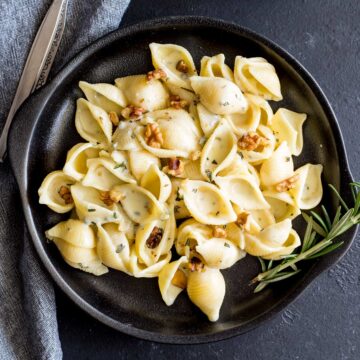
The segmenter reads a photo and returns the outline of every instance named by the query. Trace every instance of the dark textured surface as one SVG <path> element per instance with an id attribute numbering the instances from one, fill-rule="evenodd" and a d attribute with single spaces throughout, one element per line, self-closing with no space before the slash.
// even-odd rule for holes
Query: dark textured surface
<path id="1" fill-rule="evenodd" d="M 58 291 L 58 310 L 60 333 L 65 358 L 90 359 L 99 358 L 198 358 L 227 358 L 250 359 L 256 358 L 301 359 L 357 359 L 360 355 L 360 305 L 358 300 L 360 293 L 360 272 L 358 263 L 360 244 L 356 242 L 343 260 L 308 288 L 299 300 L 278 317 L 252 332 L 233 339 L 208 345 L 189 346 L 183 347 L 157 344 L 138 340 L 116 332 L 93 320 L 82 312 Z M 360 49 L 360 31 L 358 25 L 360 6 L 356 1 L 318 1 L 314 2 L 254 1 L 228 1 L 220 6 L 217 1 L 143 1 L 133 1 L 124 19 L 124 24 L 159 16 L 187 14 L 213 16 L 237 22 L 261 33 L 278 43 L 301 61 L 319 82 L 331 102 L 339 120 L 345 139 L 354 177 L 360 178 L 360 166 L 356 163 L 359 150 L 358 140 L 357 109 L 360 105 L 357 85 L 359 81 L 360 67 L 358 56 Z"/>

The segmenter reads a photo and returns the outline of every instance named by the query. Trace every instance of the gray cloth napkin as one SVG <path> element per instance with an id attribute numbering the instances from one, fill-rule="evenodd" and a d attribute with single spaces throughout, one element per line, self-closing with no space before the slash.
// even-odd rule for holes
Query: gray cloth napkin
<path id="1" fill-rule="evenodd" d="M 42 265 L 34 249 L 24 224 L 18 191 L 7 160 L 0 168 L 0 347 L 0 358 L 4 360 L 11 359 L 62 359 L 62 353 L 57 324 L 55 299 L 52 282 Z M 0 130 L 3 125 L 11 104 L 22 70 L 35 35 L 47 10 L 51 4 L 51 0 L 9 0 L 0 2 Z M 117 28 L 130 0 L 69 0 L 65 32 L 51 74 L 56 73 L 63 65 L 81 49 L 103 35 Z"/>

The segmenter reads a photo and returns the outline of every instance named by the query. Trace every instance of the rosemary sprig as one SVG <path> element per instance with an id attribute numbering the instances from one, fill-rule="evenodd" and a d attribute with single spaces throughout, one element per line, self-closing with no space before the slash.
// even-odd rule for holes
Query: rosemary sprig
<path id="1" fill-rule="evenodd" d="M 354 226 L 360 223 L 360 182 L 349 183 L 354 203 L 353 207 L 349 207 L 334 186 L 329 185 L 330 189 L 335 193 L 341 205 L 338 207 L 333 219 L 331 219 L 327 210 L 322 204 L 321 208 L 321 212 L 317 213 L 311 210 L 310 215 L 304 213 L 302 214 L 307 223 L 307 227 L 304 236 L 300 252 L 284 256 L 278 261 L 269 260 L 267 264 L 265 260 L 258 257 L 261 267 L 262 272 L 255 277 L 250 283 L 259 283 L 253 292 L 260 292 L 269 284 L 286 279 L 299 273 L 302 269 L 298 269 L 296 264 L 301 261 L 314 259 L 329 253 L 340 247 L 345 242 L 336 240 L 339 236 Z"/>

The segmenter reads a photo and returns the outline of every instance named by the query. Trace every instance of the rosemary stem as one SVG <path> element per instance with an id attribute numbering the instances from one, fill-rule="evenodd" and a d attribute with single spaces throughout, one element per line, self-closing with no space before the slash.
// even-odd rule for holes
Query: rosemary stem
<path id="1" fill-rule="evenodd" d="M 332 240 L 333 239 L 324 238 L 324 239 L 311 248 L 295 257 L 295 258 L 277 266 L 265 272 L 259 274 L 250 282 L 253 283 L 258 282 L 264 279 L 270 274 L 274 274 L 279 272 L 297 263 L 298 262 L 303 260 L 310 256 L 315 252 L 316 252 L 321 248 L 330 244 Z"/>

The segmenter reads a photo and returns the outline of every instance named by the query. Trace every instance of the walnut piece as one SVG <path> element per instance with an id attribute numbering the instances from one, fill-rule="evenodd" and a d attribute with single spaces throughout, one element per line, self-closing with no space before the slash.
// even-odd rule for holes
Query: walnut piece
<path id="1" fill-rule="evenodd" d="M 73 203 L 73 199 L 71 193 L 70 188 L 66 186 L 61 186 L 58 192 L 59 196 L 65 201 L 65 204 L 71 204 Z"/>
<path id="2" fill-rule="evenodd" d="M 110 112 L 109 113 L 109 117 L 111 121 L 114 126 L 118 126 L 119 124 L 119 118 L 116 112 L 112 111 Z"/>
<path id="3" fill-rule="evenodd" d="M 192 152 L 189 157 L 190 159 L 190 160 L 194 161 L 198 160 L 201 156 L 201 151 L 199 150 L 195 150 L 197 151 Z"/>
<path id="4" fill-rule="evenodd" d="M 217 238 L 226 238 L 227 234 L 226 230 L 222 227 L 216 226 L 213 229 L 213 236 Z"/>
<path id="5" fill-rule="evenodd" d="M 188 73 L 189 69 L 188 65 L 186 64 L 184 60 L 179 60 L 176 66 L 176 69 L 181 72 L 184 73 Z"/>
<path id="6" fill-rule="evenodd" d="M 150 249 L 155 249 L 159 244 L 163 236 L 163 229 L 156 226 L 155 226 L 152 231 L 147 240 L 146 241 L 146 246 Z"/>
<path id="7" fill-rule="evenodd" d="M 183 100 L 177 95 L 170 95 L 170 106 L 175 108 L 176 109 L 181 109 L 185 108 L 188 104 L 189 103 L 185 100 Z"/>
<path id="8" fill-rule="evenodd" d="M 113 203 L 117 203 L 121 201 L 120 200 L 124 199 L 124 194 L 118 191 L 113 189 L 114 190 L 110 190 L 109 194 L 109 198 Z"/>
<path id="9" fill-rule="evenodd" d="M 109 191 L 100 191 L 100 196 L 101 202 L 102 200 L 104 204 L 108 206 L 110 206 L 114 204 L 114 200 L 111 198 L 110 193 Z"/>
<path id="10" fill-rule="evenodd" d="M 298 179 L 299 179 L 299 175 L 297 174 L 293 176 L 278 183 L 275 187 L 276 191 L 279 192 L 284 192 L 289 190 L 295 187 L 295 184 Z"/>
<path id="11" fill-rule="evenodd" d="M 195 271 L 200 272 L 203 270 L 204 266 L 203 262 L 197 257 L 196 258 L 195 256 L 191 258 L 188 265 L 190 271 L 193 272 Z"/>
<path id="12" fill-rule="evenodd" d="M 163 143 L 163 138 L 158 125 L 157 123 L 146 124 L 145 137 L 146 143 L 150 146 L 156 148 L 161 148 L 161 147 Z"/>
<path id="13" fill-rule="evenodd" d="M 146 76 L 148 82 L 149 81 L 156 79 L 156 80 L 161 79 L 166 79 L 167 77 L 167 75 L 165 71 L 161 69 L 155 69 L 157 70 L 149 71 Z"/>
<path id="14" fill-rule="evenodd" d="M 163 168 L 163 172 L 175 177 L 180 177 L 183 175 L 184 171 L 184 165 L 183 161 L 177 158 L 178 157 L 168 158 L 168 165 Z"/>
<path id="15" fill-rule="evenodd" d="M 145 109 L 141 107 L 137 107 L 132 105 L 128 105 L 130 106 L 125 107 L 121 112 L 122 117 L 126 119 L 136 119 L 142 116 L 145 111 L 146 111 Z"/>
<path id="16" fill-rule="evenodd" d="M 265 146 L 269 143 L 269 139 L 266 138 L 261 136 L 254 132 L 249 132 L 248 134 L 244 134 L 238 141 L 238 145 L 241 150 L 245 150 L 252 151 Z"/>
<path id="17" fill-rule="evenodd" d="M 237 216 L 236 224 L 242 229 L 246 229 L 248 227 L 248 223 L 250 218 L 249 217 L 250 213 L 244 211 L 240 213 Z"/>
<path id="18" fill-rule="evenodd" d="M 171 281 L 172 285 L 173 285 L 182 289 L 185 289 L 187 285 L 187 280 L 186 276 L 182 270 L 178 269 L 175 273 L 174 276 Z"/>

